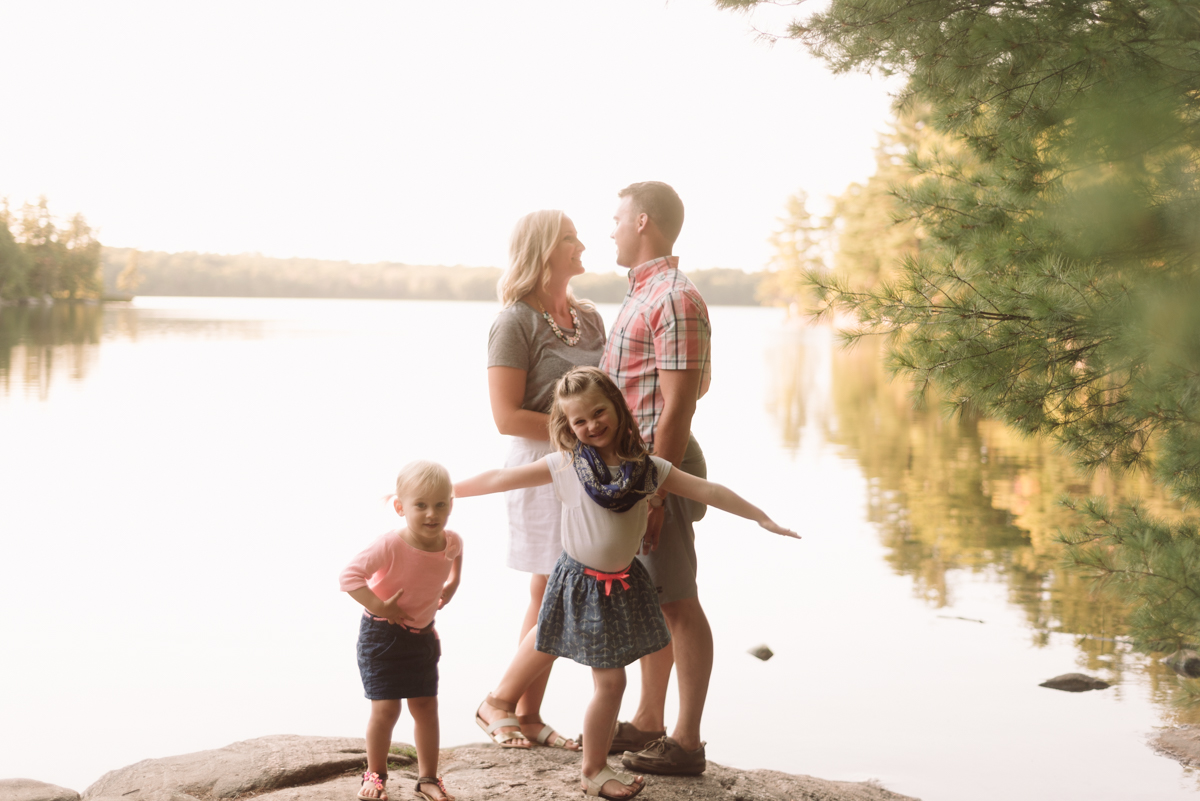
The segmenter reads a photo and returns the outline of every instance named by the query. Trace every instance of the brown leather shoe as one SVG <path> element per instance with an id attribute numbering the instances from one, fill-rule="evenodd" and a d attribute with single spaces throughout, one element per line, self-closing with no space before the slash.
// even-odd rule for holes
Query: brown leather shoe
<path id="1" fill-rule="evenodd" d="M 637 752 L 642 750 L 651 742 L 665 736 L 666 731 L 652 732 L 640 730 L 631 723 L 627 722 L 618 722 L 612 743 L 609 749 L 609 754 L 619 754 L 629 751 Z"/>
<path id="2" fill-rule="evenodd" d="M 627 751 L 640 751 L 649 743 L 666 735 L 666 731 L 652 732 L 640 730 L 630 722 L 618 722 L 614 732 L 614 736 L 608 752 L 610 755 L 623 753 Z M 583 743 L 583 735 L 581 733 L 574 741 L 582 748 Z"/>
<path id="3" fill-rule="evenodd" d="M 705 743 L 702 742 L 700 748 L 694 751 L 687 751 L 674 740 L 665 735 L 647 744 L 645 748 L 636 753 L 627 751 L 622 758 L 622 763 L 625 768 L 636 772 L 658 775 L 699 775 L 706 770 Z"/>

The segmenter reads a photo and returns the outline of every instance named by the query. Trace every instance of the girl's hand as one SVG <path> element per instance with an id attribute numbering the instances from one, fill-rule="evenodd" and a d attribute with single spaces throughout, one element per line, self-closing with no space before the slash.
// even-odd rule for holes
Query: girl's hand
<path id="1" fill-rule="evenodd" d="M 797 539 L 801 538 L 799 534 L 789 529 L 787 529 L 777 524 L 772 520 L 768 518 L 759 522 L 760 527 L 779 535 Z"/>
<path id="2" fill-rule="evenodd" d="M 381 607 L 377 616 L 386 618 L 389 622 L 408 625 L 409 620 L 398 606 L 397 601 L 404 591 L 400 589 L 391 598 L 386 601 L 382 602 Z"/>
<path id="3" fill-rule="evenodd" d="M 449 583 L 443 587 L 443 591 L 439 600 L 438 608 L 439 610 L 449 603 L 455 594 L 457 589 L 457 583 Z"/>

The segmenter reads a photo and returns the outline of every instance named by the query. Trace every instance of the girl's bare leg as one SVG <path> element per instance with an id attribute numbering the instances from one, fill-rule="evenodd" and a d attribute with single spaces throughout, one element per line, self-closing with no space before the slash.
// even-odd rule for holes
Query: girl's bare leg
<path id="1" fill-rule="evenodd" d="M 401 703 L 399 699 L 371 700 L 371 710 L 366 735 L 368 771 L 384 776 L 387 771 L 387 755 L 391 745 L 392 733 L 401 713 Z M 387 798 L 386 790 L 378 792 L 373 784 L 366 784 L 362 789 L 363 794 L 372 797 Z"/>
<path id="2" fill-rule="evenodd" d="M 613 668 L 609 669 L 593 668 L 593 675 L 595 691 L 585 713 L 582 770 L 583 777 L 595 777 L 607 764 L 608 751 L 611 744 L 626 683 L 625 668 Z M 643 782 L 640 776 L 633 785 L 627 786 L 616 780 L 606 781 L 602 788 L 605 793 L 616 798 L 626 797 L 635 793 Z M 581 787 L 586 790 L 586 783 L 581 782 Z"/>
<path id="3" fill-rule="evenodd" d="M 408 706 L 414 720 L 414 737 L 417 754 L 419 777 L 437 777 L 440 736 L 440 726 L 438 712 L 438 700 L 436 696 L 409 698 Z M 420 786 L 421 791 L 429 794 L 436 798 L 446 797 L 449 801 L 453 801 L 453 796 L 445 796 L 436 784 L 425 783 Z"/>

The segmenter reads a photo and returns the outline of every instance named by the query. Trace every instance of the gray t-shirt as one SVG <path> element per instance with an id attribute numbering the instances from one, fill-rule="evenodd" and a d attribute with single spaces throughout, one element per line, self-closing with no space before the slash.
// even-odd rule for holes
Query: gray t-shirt
<path id="1" fill-rule="evenodd" d="M 582 334 L 577 344 L 572 347 L 561 341 L 543 318 L 541 312 L 522 301 L 517 301 L 499 313 L 490 330 L 488 348 L 488 367 L 501 366 L 521 369 L 527 372 L 525 394 L 521 408 L 542 413 L 550 413 L 555 383 L 570 369 L 577 366 L 598 366 L 606 338 L 602 319 L 596 310 L 576 308 Z M 573 331 L 564 328 L 563 334 L 573 335 Z"/>

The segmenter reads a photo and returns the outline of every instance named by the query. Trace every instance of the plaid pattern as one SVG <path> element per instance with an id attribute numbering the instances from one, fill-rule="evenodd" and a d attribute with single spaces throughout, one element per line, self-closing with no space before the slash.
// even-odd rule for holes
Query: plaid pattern
<path id="1" fill-rule="evenodd" d="M 647 262 L 629 270 L 630 286 L 608 339 L 599 365 L 617 384 L 630 408 L 646 443 L 652 450 L 655 430 L 664 405 L 658 374 L 659 370 L 701 369 L 701 395 L 707 390 L 711 377 L 710 352 L 711 330 L 706 306 L 696 287 L 678 268 L 678 257 L 669 256 Z"/>

